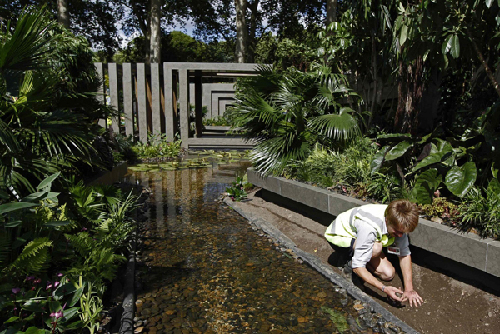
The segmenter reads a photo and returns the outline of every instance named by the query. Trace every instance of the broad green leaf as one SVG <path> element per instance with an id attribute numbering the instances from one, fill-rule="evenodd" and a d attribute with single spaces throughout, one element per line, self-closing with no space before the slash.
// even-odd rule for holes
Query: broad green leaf
<path id="1" fill-rule="evenodd" d="M 14 317 L 10 317 L 9 319 L 4 322 L 5 323 L 9 323 L 17 321 L 19 318 L 20 317 L 15 316 Z"/>
<path id="2" fill-rule="evenodd" d="M 65 226 L 71 224 L 71 222 L 69 221 L 54 221 L 52 222 L 48 222 L 43 225 L 46 227 L 58 227 Z"/>
<path id="3" fill-rule="evenodd" d="M 68 330 L 80 328 L 84 327 L 84 323 L 80 320 L 77 321 L 73 322 L 64 327 L 66 328 L 64 329 Z"/>
<path id="4" fill-rule="evenodd" d="M 442 44 L 442 54 L 445 55 L 450 51 L 451 47 L 451 41 L 452 35 L 448 35 L 445 39 Z"/>
<path id="5" fill-rule="evenodd" d="M 449 158 L 453 150 L 452 146 L 446 141 L 438 140 L 437 145 L 433 144 L 429 155 L 417 164 L 412 170 L 414 172 L 420 169 L 428 166 L 433 164 L 443 162 L 443 158 Z M 446 162 L 449 163 L 449 161 Z"/>
<path id="6" fill-rule="evenodd" d="M 54 299 L 56 300 L 60 300 L 66 295 L 68 295 L 76 291 L 77 289 L 74 285 L 70 283 L 66 283 L 66 284 L 57 287 L 57 288 L 52 294 Z M 74 305 L 69 304 L 70 307 Z M 81 297 L 81 292 L 80 295 Z"/>
<path id="7" fill-rule="evenodd" d="M 22 225 L 22 220 L 18 220 L 14 221 L 10 221 L 5 224 L 5 227 L 11 228 L 15 228 Z"/>
<path id="8" fill-rule="evenodd" d="M 445 183 L 449 190 L 455 195 L 462 198 L 473 185 L 476 180 L 477 176 L 477 170 L 476 166 L 474 162 L 466 162 L 462 167 L 455 166 L 449 170 L 447 174 L 445 179 Z"/>
<path id="9" fill-rule="evenodd" d="M 460 55 L 460 44 L 459 39 L 457 34 L 453 35 L 451 39 L 450 38 L 451 44 L 451 54 L 453 58 L 458 58 Z"/>
<path id="10" fill-rule="evenodd" d="M 36 203 L 20 202 L 11 202 L 4 204 L 0 205 L 0 214 L 7 213 L 13 211 L 19 210 L 24 208 L 28 208 L 38 206 L 40 205 Z"/>
<path id="11" fill-rule="evenodd" d="M 381 167 L 383 162 L 384 157 L 389 148 L 388 146 L 385 146 L 378 152 L 374 155 L 373 159 L 370 164 L 371 175 L 378 171 Z"/>
<path id="12" fill-rule="evenodd" d="M 407 33 L 408 27 L 405 25 L 403 25 L 401 30 L 400 41 L 400 46 L 404 46 L 403 45 L 407 39 Z"/>
<path id="13" fill-rule="evenodd" d="M 76 290 L 76 291 L 68 303 L 68 306 L 71 307 L 75 305 L 80 299 L 82 295 L 83 291 L 83 287 Z"/>
<path id="14" fill-rule="evenodd" d="M 486 5 L 489 9 L 493 3 L 493 0 L 485 0 L 486 4 Z"/>
<path id="15" fill-rule="evenodd" d="M 432 202 L 432 192 L 426 182 L 422 182 L 415 185 L 412 190 L 410 196 L 412 200 L 413 201 L 419 204 L 431 204 Z"/>
<path id="16" fill-rule="evenodd" d="M 37 186 L 37 190 L 40 191 L 49 191 L 52 185 L 52 183 L 60 174 L 60 172 L 57 172 L 46 178 Z"/>
<path id="17" fill-rule="evenodd" d="M 40 329 L 36 327 L 30 327 L 26 330 L 25 334 L 44 334 L 45 332 L 45 330 L 44 329 Z"/>
<path id="18" fill-rule="evenodd" d="M 43 312 L 42 307 L 45 307 L 47 301 L 46 300 L 36 299 L 32 299 L 28 301 L 22 306 L 24 310 L 26 310 L 32 312 Z"/>
<path id="19" fill-rule="evenodd" d="M 487 190 L 488 190 L 488 195 L 493 194 L 497 196 L 498 198 L 500 195 L 500 182 L 495 178 L 489 182 Z"/>
<path id="20" fill-rule="evenodd" d="M 36 192 L 29 195 L 23 198 L 23 202 L 32 202 L 41 200 L 46 199 L 52 199 L 57 198 L 57 196 L 61 193 L 57 192 L 53 192 L 43 191 L 39 191 L 41 192 Z"/>
<path id="21" fill-rule="evenodd" d="M 453 149 L 452 145 L 448 142 L 444 140 L 440 139 L 435 140 L 437 141 L 436 145 L 432 145 L 431 153 L 440 152 L 444 153 L 452 151 Z"/>
<path id="22" fill-rule="evenodd" d="M 51 313 L 55 312 L 60 311 L 62 307 L 60 303 L 57 301 L 50 301 L 49 304 L 49 310 Z"/>
<path id="23" fill-rule="evenodd" d="M 423 183 L 427 183 L 429 189 L 433 192 L 437 189 L 439 185 L 442 181 L 442 176 L 437 174 L 438 173 L 437 169 L 433 168 L 434 169 L 429 169 L 420 174 L 416 179 L 416 184 Z"/>
<path id="24" fill-rule="evenodd" d="M 405 154 L 409 148 L 413 146 L 413 144 L 409 142 L 404 141 L 399 143 L 395 146 L 386 154 L 385 159 L 386 161 L 390 161 L 398 158 Z"/>
<path id="25" fill-rule="evenodd" d="M 63 318 L 62 318 L 64 322 L 68 321 L 69 320 L 76 315 L 79 309 L 79 307 L 71 307 L 71 308 L 64 310 L 63 311 Z"/>

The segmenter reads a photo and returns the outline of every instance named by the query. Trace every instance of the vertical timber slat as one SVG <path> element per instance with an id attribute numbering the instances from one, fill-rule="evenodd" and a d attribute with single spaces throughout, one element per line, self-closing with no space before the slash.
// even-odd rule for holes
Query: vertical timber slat
<path id="1" fill-rule="evenodd" d="M 123 76 L 122 80 L 123 88 L 123 102 L 125 121 L 125 136 L 134 135 L 133 120 L 133 98 L 132 75 L 132 63 L 122 63 Z"/>
<path id="2" fill-rule="evenodd" d="M 179 87 L 180 87 L 179 91 L 180 99 L 180 128 L 182 144 L 182 147 L 188 147 L 189 131 L 189 105 L 188 88 L 189 90 L 188 83 L 188 70 L 182 67 L 179 71 Z"/>
<path id="3" fill-rule="evenodd" d="M 173 71 L 171 66 L 167 63 L 163 63 L 164 84 L 165 106 L 165 116 L 166 138 L 168 142 L 173 142 L 175 133 L 174 128 L 174 100 L 176 104 L 175 97 L 177 90 L 177 86 L 173 81 Z"/>
<path id="4" fill-rule="evenodd" d="M 117 113 L 119 111 L 118 90 L 118 86 L 117 63 L 108 63 L 108 68 L 109 84 L 111 101 L 111 105 Z M 112 124 L 111 128 L 114 133 L 119 133 L 120 129 L 119 117 L 112 117 Z"/>
<path id="5" fill-rule="evenodd" d="M 161 107 L 160 86 L 160 82 L 159 63 L 151 63 L 151 80 L 152 102 L 151 100 L 152 106 L 152 133 L 156 135 L 161 133 L 161 118 L 160 120 L 161 112 Z"/>
<path id="6" fill-rule="evenodd" d="M 202 121 L 203 114 L 202 113 L 202 71 L 198 70 L 196 71 L 195 72 L 195 115 L 196 133 L 196 137 L 201 138 L 202 136 L 202 130 L 203 126 Z"/>
<path id="7" fill-rule="evenodd" d="M 101 62 L 97 62 L 93 64 L 96 68 L 96 71 L 100 80 L 101 80 L 101 85 L 98 87 L 97 92 L 97 100 L 102 103 L 105 103 L 105 92 L 104 85 L 105 81 L 104 76 L 104 70 L 103 63 Z M 101 118 L 98 122 L 99 125 L 105 128 L 106 126 L 106 119 Z"/>
<path id="8" fill-rule="evenodd" d="M 137 63 L 137 91 L 138 113 L 138 117 L 139 141 L 143 143 L 147 143 L 147 112 L 146 89 L 146 82 L 145 63 Z"/>

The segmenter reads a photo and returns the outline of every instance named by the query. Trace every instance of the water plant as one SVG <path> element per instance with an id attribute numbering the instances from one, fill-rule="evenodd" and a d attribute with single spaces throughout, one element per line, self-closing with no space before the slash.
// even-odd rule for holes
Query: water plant
<path id="1" fill-rule="evenodd" d="M 170 159 L 178 157 L 182 150 L 181 145 L 181 141 L 178 139 L 173 142 L 169 142 L 166 138 L 166 134 L 162 134 L 154 135 L 150 133 L 148 135 L 148 143 L 137 142 L 131 149 L 137 154 L 137 158 L 141 160 L 146 159 L 159 158 L 163 158 Z"/>
<path id="2" fill-rule="evenodd" d="M 226 191 L 229 197 L 234 201 L 240 201 L 246 199 L 248 194 L 247 195 L 247 190 L 254 186 L 253 185 L 245 180 L 245 177 L 238 177 L 237 176 L 236 181 L 232 182 L 231 186 L 226 188 Z"/>

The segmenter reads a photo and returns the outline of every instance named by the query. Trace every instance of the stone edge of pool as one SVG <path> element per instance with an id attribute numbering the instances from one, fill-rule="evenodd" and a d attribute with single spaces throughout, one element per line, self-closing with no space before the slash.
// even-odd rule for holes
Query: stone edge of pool
<path id="1" fill-rule="evenodd" d="M 420 333 L 394 315 L 362 291 L 351 282 L 336 273 L 326 265 L 322 263 L 320 259 L 313 255 L 300 249 L 294 242 L 272 224 L 259 217 L 255 217 L 250 213 L 242 210 L 234 205 L 231 199 L 226 197 L 224 202 L 252 224 L 268 235 L 282 246 L 292 250 L 297 256 L 336 285 L 346 290 L 349 295 L 354 298 L 369 305 L 372 311 L 380 314 L 387 322 L 391 322 L 396 326 L 401 328 L 405 333 Z"/>

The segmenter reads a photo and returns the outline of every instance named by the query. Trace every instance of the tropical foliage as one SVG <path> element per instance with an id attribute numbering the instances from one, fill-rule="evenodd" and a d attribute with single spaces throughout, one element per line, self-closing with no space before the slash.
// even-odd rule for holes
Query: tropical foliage
<path id="1" fill-rule="evenodd" d="M 98 102 L 94 93 L 99 83 L 92 62 L 92 53 L 84 39 L 75 37 L 52 21 L 45 10 L 25 9 L 12 27 L 9 22 L 0 33 L 0 295 L 0 333 L 36 333 L 72 331 L 94 332 L 98 329 L 106 286 L 115 276 L 118 267 L 123 261 L 133 222 L 130 218 L 130 211 L 135 207 L 136 197 L 123 195 L 119 189 L 111 187 L 86 187 L 79 181 L 81 166 L 99 164 L 98 153 L 93 147 L 94 138 L 103 130 L 95 123 L 97 119 L 105 116 L 109 110 Z"/>
<path id="2" fill-rule="evenodd" d="M 33 183 L 58 170 L 65 170 L 74 174 L 80 164 L 99 164 L 99 155 L 92 147 L 93 138 L 100 132 L 100 128 L 94 121 L 103 116 L 106 108 L 98 103 L 94 93 L 85 93 L 96 89 L 99 82 L 91 61 L 92 57 L 85 41 L 80 38 L 76 38 L 49 19 L 45 11 L 26 10 L 12 29 L 8 26 L 1 39 L 0 50 L 0 125 L 2 129 L 0 137 L 0 157 L 1 161 L 0 174 L 0 189 L 7 191 L 14 197 L 34 190 Z"/>
<path id="3" fill-rule="evenodd" d="M 61 193 L 52 191 L 52 184 L 59 175 L 59 172 L 45 179 L 37 186 L 36 191 L 17 202 L 12 202 L 0 205 L 0 212 L 2 219 L 0 223 L 0 262 L 2 269 L 0 273 L 0 318 L 3 323 L 2 330 L 13 331 L 29 331 L 33 328 L 62 331 L 87 327 L 92 333 L 98 326 L 103 294 L 106 288 L 105 283 L 110 281 L 115 277 L 118 265 L 125 260 L 123 254 L 133 225 L 128 213 L 134 208 L 135 199 L 131 195 L 125 196 L 117 189 L 109 187 L 97 187 L 91 188 L 80 185 L 72 187 L 67 200 L 64 204 L 58 201 Z"/>
<path id="4" fill-rule="evenodd" d="M 339 147 L 347 141 L 360 133 L 354 110 L 347 105 L 344 101 L 349 98 L 354 105 L 358 100 L 357 95 L 348 88 L 346 80 L 343 75 L 332 73 L 330 68 L 318 66 L 313 71 L 306 73 L 290 68 L 282 73 L 265 66 L 263 66 L 258 77 L 240 81 L 237 96 L 238 103 L 230 116 L 233 126 L 242 128 L 247 138 L 251 138 L 258 143 L 250 156 L 258 170 L 266 174 L 280 174 L 288 163 L 297 160 L 306 160 L 316 143 L 330 147 Z"/>

